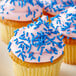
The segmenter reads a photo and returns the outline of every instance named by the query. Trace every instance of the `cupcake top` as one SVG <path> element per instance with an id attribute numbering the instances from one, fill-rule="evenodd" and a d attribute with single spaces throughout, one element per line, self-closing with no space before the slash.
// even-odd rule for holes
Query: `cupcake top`
<path id="1" fill-rule="evenodd" d="M 40 3 L 39 0 L 4 0 L 1 5 L 0 11 L 0 15 L 2 18 L 3 19 L 13 20 L 20 21 L 30 21 L 39 17 L 42 15 L 42 10 L 43 4 Z"/>
<path id="2" fill-rule="evenodd" d="M 55 16 L 57 17 L 53 17 L 52 20 L 51 18 L 53 26 L 55 26 L 55 28 L 58 28 L 59 32 L 65 36 L 67 36 L 67 38 L 71 37 L 72 39 L 76 39 L 76 6 L 72 7 L 70 7 L 70 8 L 62 12 L 60 13 L 62 14 Z"/>
<path id="3" fill-rule="evenodd" d="M 50 14 L 53 15 L 61 14 L 60 13 L 60 12 L 68 8 L 69 7 L 76 5 L 76 0 L 40 0 L 40 3 L 41 1 L 44 5 L 44 11 L 45 11 Z"/>
<path id="4" fill-rule="evenodd" d="M 58 58 L 63 54 L 64 45 L 62 41 L 63 38 L 60 38 L 60 35 L 56 34 L 59 32 L 54 29 L 53 28 L 51 23 L 50 25 L 48 21 L 47 23 L 48 18 L 47 16 L 43 16 L 41 19 L 39 16 L 38 22 L 35 22 L 30 24 L 26 27 L 21 28 L 16 30 L 17 31 L 13 31 L 15 32 L 14 38 L 13 36 L 9 43 L 8 47 L 9 51 L 10 53 L 10 51 L 20 59 L 23 61 L 35 63 L 42 62 L 50 62 L 51 60 L 51 63 Z"/>

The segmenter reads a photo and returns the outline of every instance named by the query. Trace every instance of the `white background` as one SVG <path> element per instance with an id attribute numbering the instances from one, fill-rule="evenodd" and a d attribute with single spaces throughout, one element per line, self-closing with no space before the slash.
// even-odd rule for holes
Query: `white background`
<path id="1" fill-rule="evenodd" d="M 12 61 L 11 58 L 8 55 L 7 45 L 4 42 L 2 42 L 0 37 L 0 76 L 15 76 L 13 75 L 13 69 L 12 68 L 14 67 L 12 66 Z M 63 62 L 61 66 L 61 70 L 60 70 L 60 73 L 59 76 L 76 76 L 76 65 L 68 65 L 68 64 L 64 64 Z M 0 36 L 1 37 L 1 36 Z"/>

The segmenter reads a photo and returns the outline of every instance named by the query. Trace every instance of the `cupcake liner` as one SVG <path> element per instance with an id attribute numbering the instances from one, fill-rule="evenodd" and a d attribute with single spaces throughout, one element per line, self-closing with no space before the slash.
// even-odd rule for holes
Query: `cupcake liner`
<path id="1" fill-rule="evenodd" d="M 65 44 L 67 45 L 64 47 L 64 62 L 68 64 L 73 64 L 74 65 L 75 64 L 76 66 L 76 45 Z"/>
<path id="2" fill-rule="evenodd" d="M 2 41 L 3 41 L 7 44 L 8 44 L 12 36 L 14 36 L 14 30 L 18 29 L 22 27 L 25 27 L 29 24 L 33 22 L 31 21 L 17 21 L 4 19 L 3 21 L 0 17 L 0 21 L 1 31 L 1 35 Z M 33 20 L 36 21 L 37 21 L 38 18 L 37 18 L 35 19 Z M 40 18 L 42 16 L 41 14 Z"/>
<path id="3" fill-rule="evenodd" d="M 29 67 L 23 66 L 19 64 L 17 64 L 17 63 L 13 61 L 13 65 L 14 71 L 15 76 L 58 76 L 60 68 L 60 67 L 62 60 L 62 58 L 60 61 L 56 63 L 49 66 L 39 67 Z"/>
<path id="4" fill-rule="evenodd" d="M 18 28 L 10 26 L 6 26 L 5 24 L 1 24 L 0 22 L 1 28 L 1 37 L 2 41 L 6 43 L 7 44 L 8 44 L 12 36 L 14 36 L 14 30 L 18 29 Z"/>

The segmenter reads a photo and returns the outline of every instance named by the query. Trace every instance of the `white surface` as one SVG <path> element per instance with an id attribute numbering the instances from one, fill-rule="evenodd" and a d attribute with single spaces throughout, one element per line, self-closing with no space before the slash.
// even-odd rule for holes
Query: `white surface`
<path id="1" fill-rule="evenodd" d="M 0 76 L 14 76 L 13 73 L 12 65 L 12 61 L 8 55 L 7 45 L 2 42 L 0 38 Z M 70 65 L 62 63 L 61 67 L 60 74 L 59 76 L 76 76 L 76 66 L 74 65 Z"/>

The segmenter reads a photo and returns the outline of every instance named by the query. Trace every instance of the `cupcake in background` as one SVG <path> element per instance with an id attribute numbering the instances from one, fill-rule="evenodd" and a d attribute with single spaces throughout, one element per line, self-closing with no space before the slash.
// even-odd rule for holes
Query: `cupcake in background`
<path id="1" fill-rule="evenodd" d="M 4 0 L 3 3 L 2 5 L 1 3 L 0 14 L 0 19 L 1 33 L 2 40 L 6 43 L 8 43 L 11 38 L 14 34 L 13 31 L 24 26 L 26 27 L 27 25 L 33 21 L 37 21 L 38 17 L 40 17 L 42 14 L 42 9 L 43 5 L 41 4 L 40 3 L 38 0 Z"/>
<path id="2" fill-rule="evenodd" d="M 59 13 L 70 7 L 74 7 L 72 6 L 76 5 L 76 0 L 40 0 L 40 2 L 44 4 L 43 13 L 44 15 L 48 15 L 49 17 L 53 17 L 57 15 L 57 14 L 61 14 Z"/>
<path id="3" fill-rule="evenodd" d="M 14 38 L 13 36 L 9 43 L 8 47 L 9 51 L 9 54 L 13 61 L 14 69 L 15 76 L 58 76 L 58 75 L 60 68 L 61 62 L 62 64 L 63 56 L 64 45 L 63 43 L 61 38 L 60 40 L 60 36 L 57 33 L 59 32 L 54 29 L 51 28 L 53 28 L 52 25 L 47 22 L 48 18 L 46 16 L 42 16 L 44 17 L 38 19 L 38 22 L 35 22 L 30 24 L 26 27 L 25 27 L 18 29 L 17 34 L 16 32 Z"/>
<path id="4" fill-rule="evenodd" d="M 62 12 L 61 13 L 59 16 L 54 17 L 52 21 L 52 25 L 55 26 L 56 29 L 58 29 L 62 36 L 63 40 L 66 45 L 64 48 L 64 62 L 68 64 L 73 64 L 74 65 L 75 64 L 76 66 L 76 6 L 72 7 L 70 7 L 70 8 Z"/>

